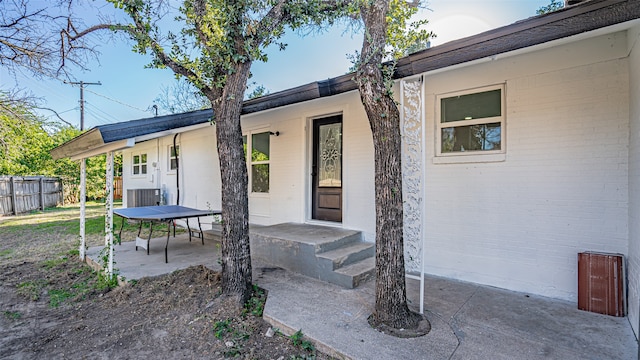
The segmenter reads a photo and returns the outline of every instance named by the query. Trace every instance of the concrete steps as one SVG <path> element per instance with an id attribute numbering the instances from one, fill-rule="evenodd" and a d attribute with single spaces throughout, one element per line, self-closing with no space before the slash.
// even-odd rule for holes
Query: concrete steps
<path id="1" fill-rule="evenodd" d="M 368 279 L 373 276 L 375 269 L 375 263 L 374 259 L 375 249 L 374 244 L 363 242 L 361 232 L 357 231 L 315 225 L 291 223 L 286 223 L 251 229 L 251 245 L 252 257 L 268 264 L 349 288 L 357 287 L 359 283 Z"/>

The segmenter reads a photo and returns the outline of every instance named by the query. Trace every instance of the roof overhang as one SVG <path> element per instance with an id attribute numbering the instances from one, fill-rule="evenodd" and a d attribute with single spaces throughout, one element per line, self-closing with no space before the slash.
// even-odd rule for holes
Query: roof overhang
<path id="1" fill-rule="evenodd" d="M 547 14 L 533 17 L 499 28 L 441 45 L 412 54 L 398 61 L 394 78 L 399 79 L 425 74 L 451 70 L 483 62 L 530 52 L 579 40 L 624 30 L 640 24 L 640 0 L 590 0 Z M 67 157 L 79 159 L 132 146 L 139 142 L 199 128 L 207 125 L 213 114 L 211 109 L 135 120 L 120 123 L 100 126 L 52 150 L 52 156 L 57 159 Z M 264 111 L 357 90 L 352 73 L 288 89 L 243 102 L 242 115 Z"/>
<path id="2" fill-rule="evenodd" d="M 76 160 L 91 157 L 110 152 L 122 150 L 133 146 L 137 143 L 179 133 L 190 131 L 209 126 L 212 115 L 212 111 L 208 109 L 179 114 L 175 114 L 129 121 L 95 127 L 75 138 L 51 150 L 51 154 L 54 159 L 69 158 Z"/>

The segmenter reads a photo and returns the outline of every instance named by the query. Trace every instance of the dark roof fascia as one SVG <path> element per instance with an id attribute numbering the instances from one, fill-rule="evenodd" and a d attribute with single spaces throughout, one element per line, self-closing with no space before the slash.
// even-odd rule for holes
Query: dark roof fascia
<path id="1" fill-rule="evenodd" d="M 454 41 L 415 53 L 399 60 L 396 66 L 395 79 L 400 79 L 521 49 L 538 45 L 640 18 L 640 0 L 589 0 L 548 14 L 531 17 L 506 26 Z M 101 136 L 103 144 L 147 135 L 160 134 L 166 131 L 204 123 L 210 121 L 213 115 L 210 109 L 135 120 L 99 126 L 51 151 L 67 155 L 72 150 L 95 148 L 96 144 L 80 144 L 78 141 L 96 139 L 96 135 Z M 354 74 L 350 73 L 322 81 L 315 82 L 271 94 L 258 98 L 244 101 L 241 114 L 245 115 L 357 90 L 357 86 L 353 79 Z"/>
<path id="2" fill-rule="evenodd" d="M 640 0 L 589 0 L 548 14 L 531 17 L 506 26 L 447 43 L 412 54 L 398 61 L 394 78 L 400 79 L 513 51 L 576 35 L 640 18 Z M 357 90 L 357 85 L 352 79 L 355 74 L 352 73 L 308 84 L 278 92 L 243 102 L 242 114 L 248 114 Z"/>
<path id="3" fill-rule="evenodd" d="M 358 89 L 353 79 L 353 74 L 346 74 L 341 76 L 321 81 L 315 82 L 263 96 L 259 98 L 247 100 L 243 102 L 242 111 L 243 115 L 262 111 L 293 104 L 338 94 Z"/>
<path id="4" fill-rule="evenodd" d="M 402 78 L 513 51 L 576 35 L 613 25 L 640 18 L 640 0 L 590 0 L 555 12 L 533 17 L 496 29 L 473 36 L 454 41 L 413 54 L 398 61 L 395 77 Z"/>
<path id="5" fill-rule="evenodd" d="M 166 115 L 149 118 L 145 118 L 118 123 L 98 126 L 100 132 L 105 143 L 137 137 L 190 126 L 205 123 L 212 119 L 213 113 L 211 109 L 200 110 L 183 113 Z"/>
<path id="6" fill-rule="evenodd" d="M 149 118 L 145 118 L 110 124 L 97 126 L 55 148 L 50 151 L 54 159 L 69 157 L 74 157 L 82 153 L 90 151 L 115 142 L 167 131 L 183 128 L 208 122 L 212 119 L 213 113 L 211 109 L 200 110 L 183 113 L 166 115 Z"/>

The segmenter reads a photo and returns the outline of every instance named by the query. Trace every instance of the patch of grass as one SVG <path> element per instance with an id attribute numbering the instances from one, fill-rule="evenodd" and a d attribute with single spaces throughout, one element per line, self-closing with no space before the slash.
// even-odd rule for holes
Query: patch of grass
<path id="1" fill-rule="evenodd" d="M 4 311 L 4 316 L 9 319 L 12 320 L 17 320 L 21 318 L 22 316 L 23 315 L 19 312 L 15 311 Z"/>
<path id="2" fill-rule="evenodd" d="M 94 288 L 99 291 L 103 291 L 115 288 L 118 286 L 118 278 L 117 274 L 114 274 L 110 277 L 101 272 L 96 273 L 97 279 Z"/>
<path id="3" fill-rule="evenodd" d="M 59 266 L 64 263 L 69 259 L 65 256 L 64 256 L 56 258 L 43 261 L 43 267 L 48 270 L 52 269 Z"/>
<path id="4" fill-rule="evenodd" d="M 5 249 L 0 251 L 0 257 L 6 257 L 12 254 L 15 251 L 12 249 Z"/>
<path id="5" fill-rule="evenodd" d="M 223 352 L 225 357 L 235 357 L 241 354 L 243 350 L 243 345 L 245 341 L 251 337 L 251 333 L 246 331 L 243 327 L 238 328 L 239 324 L 234 324 L 234 319 L 228 319 L 224 320 L 220 320 L 215 322 L 213 327 L 214 335 L 218 340 L 226 340 L 226 342 L 231 342 L 233 345 L 229 347 Z"/>
<path id="6" fill-rule="evenodd" d="M 227 320 L 220 321 L 216 321 L 214 324 L 213 330 L 214 332 L 214 336 L 218 339 L 222 339 L 226 333 L 228 333 L 230 330 L 231 323 L 231 319 L 225 319 Z"/>
<path id="7" fill-rule="evenodd" d="M 53 308 L 55 308 L 59 306 L 66 300 L 74 296 L 73 295 L 72 293 L 66 290 L 62 289 L 53 289 L 48 291 L 49 299 L 49 306 Z"/>
<path id="8" fill-rule="evenodd" d="M 32 301 L 36 301 L 40 298 L 40 294 L 47 284 L 46 280 L 39 279 L 41 280 L 29 281 L 18 284 L 17 289 L 17 294 L 24 296 L 32 300 Z"/>

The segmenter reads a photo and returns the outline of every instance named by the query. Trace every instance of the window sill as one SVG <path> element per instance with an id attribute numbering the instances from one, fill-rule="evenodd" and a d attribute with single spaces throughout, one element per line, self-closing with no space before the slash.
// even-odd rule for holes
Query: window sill
<path id="1" fill-rule="evenodd" d="M 506 154 L 504 153 L 483 154 L 479 154 L 458 154 L 447 156 L 436 156 L 432 158 L 433 164 L 451 164 L 474 163 L 483 163 L 502 162 L 506 161 Z"/>

